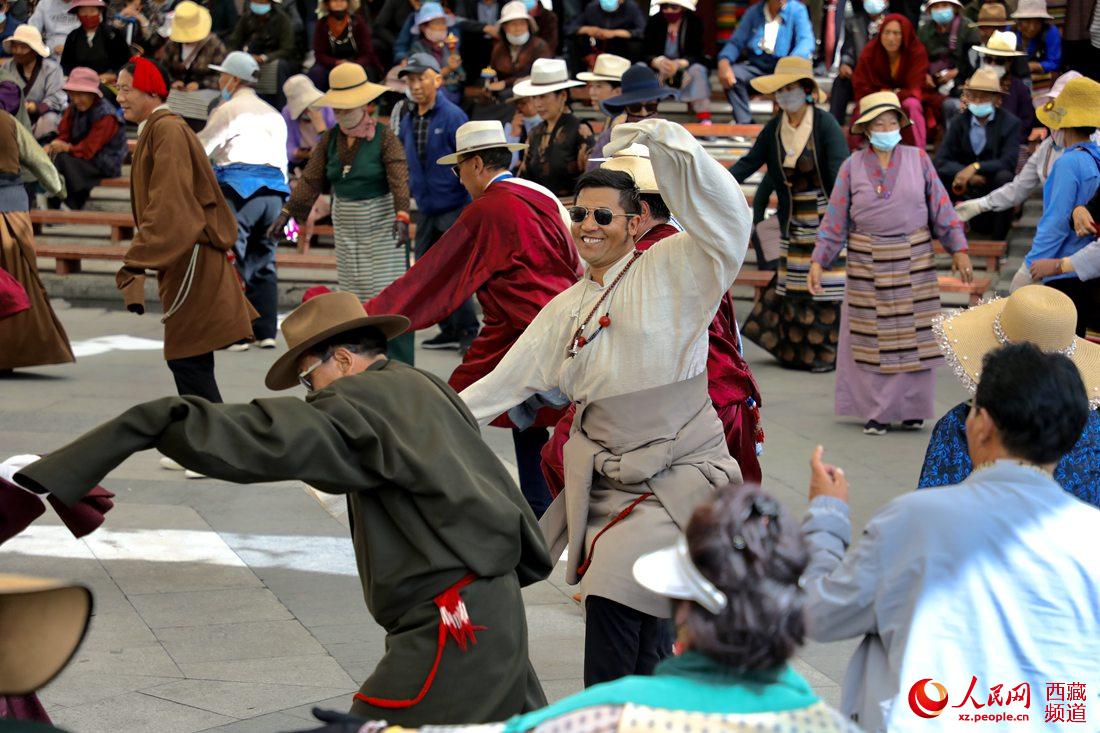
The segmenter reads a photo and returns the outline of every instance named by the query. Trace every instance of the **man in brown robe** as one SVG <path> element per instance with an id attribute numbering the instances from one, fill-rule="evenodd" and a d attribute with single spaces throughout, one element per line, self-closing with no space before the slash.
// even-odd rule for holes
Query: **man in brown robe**
<path id="1" fill-rule="evenodd" d="M 131 201 L 137 229 L 116 280 L 131 312 L 144 313 L 144 271 L 155 270 L 164 314 L 164 355 L 180 395 L 196 395 L 217 403 L 222 401 L 214 375 L 214 351 L 240 341 L 253 339 L 251 323 L 258 315 L 246 299 L 226 255 L 237 239 L 236 220 L 223 195 L 201 144 L 183 119 L 170 112 L 164 103 L 169 89 L 163 72 L 150 60 L 136 57 L 119 74 L 118 101 L 127 120 L 139 123 L 139 139 L 133 155 L 131 178 Z"/>

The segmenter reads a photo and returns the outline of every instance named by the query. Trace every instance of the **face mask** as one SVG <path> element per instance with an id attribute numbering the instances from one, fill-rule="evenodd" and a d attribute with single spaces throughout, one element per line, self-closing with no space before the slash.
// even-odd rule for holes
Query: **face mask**
<path id="1" fill-rule="evenodd" d="M 969 103 L 968 108 L 973 115 L 979 118 L 983 118 L 987 117 L 993 113 L 994 107 L 992 103 L 988 102 L 982 103 Z"/>
<path id="2" fill-rule="evenodd" d="M 793 90 L 780 91 L 775 94 L 775 100 L 780 108 L 789 113 L 796 113 L 807 105 L 806 99 L 807 93 L 801 89 L 795 89 Z"/>
<path id="3" fill-rule="evenodd" d="M 515 46 L 523 46 L 530 40 L 530 32 L 525 32 L 519 35 L 511 34 L 505 34 L 508 42 Z"/>
<path id="4" fill-rule="evenodd" d="M 228 87 L 220 89 L 220 94 L 223 101 L 229 101 L 232 97 L 233 93 Z"/>
<path id="5" fill-rule="evenodd" d="M 1056 129 L 1051 132 L 1052 143 L 1056 150 L 1060 150 L 1064 149 L 1065 145 L 1064 137 L 1065 133 L 1063 129 Z"/>
<path id="6" fill-rule="evenodd" d="M 994 72 L 999 80 L 1003 78 L 1007 70 L 1005 66 L 998 64 L 982 64 L 979 68 Z"/>
<path id="7" fill-rule="evenodd" d="M 529 13 L 533 10 L 538 2 L 538 0 L 524 0 L 524 5 L 526 9 Z"/>
<path id="8" fill-rule="evenodd" d="M 422 34 L 428 41 L 435 43 L 442 43 L 446 37 L 446 30 L 433 29 L 429 28 L 424 28 L 420 30 Z"/>
<path id="9" fill-rule="evenodd" d="M 525 129 L 528 133 L 536 126 L 542 122 L 542 118 L 538 114 L 531 116 L 524 116 L 523 121 Z"/>
<path id="10" fill-rule="evenodd" d="M 4 23 L 6 20 L 6 13 L 0 12 L 0 23 Z"/>
<path id="11" fill-rule="evenodd" d="M 261 3 L 251 2 L 249 6 L 252 13 L 260 16 L 267 14 L 271 9 L 271 5 L 267 3 Z"/>
<path id="12" fill-rule="evenodd" d="M 949 24 L 954 19 L 954 10 L 950 8 L 938 8 L 930 13 L 932 20 L 938 24 L 943 25 Z"/>
<path id="13" fill-rule="evenodd" d="M 870 142 L 873 148 L 885 151 L 891 151 L 901 142 L 901 134 L 900 130 L 894 130 L 890 131 L 872 131 L 870 135 Z"/>
<path id="14" fill-rule="evenodd" d="M 98 13 L 93 16 L 79 16 L 79 20 L 84 30 L 88 31 L 95 30 L 100 25 L 101 17 Z"/>
<path id="15" fill-rule="evenodd" d="M 345 131 L 355 128 L 362 122 L 366 111 L 360 108 L 351 110 L 335 110 L 334 112 L 338 125 Z"/>
<path id="16" fill-rule="evenodd" d="M 608 13 L 612 13 L 618 8 L 619 2 L 618 0 L 599 0 L 599 2 L 601 9 Z"/>
<path id="17" fill-rule="evenodd" d="M 886 10 L 887 6 L 886 0 L 865 0 L 863 4 L 864 9 L 870 16 L 876 16 L 882 13 Z"/>
<path id="18" fill-rule="evenodd" d="M 666 7 L 662 9 L 662 14 L 666 21 L 671 22 L 677 21 L 682 17 L 683 9 L 678 7 Z"/>

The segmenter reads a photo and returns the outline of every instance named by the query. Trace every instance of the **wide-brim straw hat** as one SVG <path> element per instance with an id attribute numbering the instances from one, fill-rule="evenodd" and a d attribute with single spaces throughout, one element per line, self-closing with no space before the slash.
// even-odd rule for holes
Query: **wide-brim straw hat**
<path id="1" fill-rule="evenodd" d="M 631 66 L 631 60 L 612 54 L 604 53 L 597 56 L 591 72 L 586 71 L 577 74 L 577 79 L 584 82 L 604 81 L 609 82 L 621 82 L 622 76 Z"/>
<path id="2" fill-rule="evenodd" d="M 295 120 L 303 114 L 306 109 L 317 106 L 317 102 L 324 96 L 316 87 L 310 78 L 304 74 L 295 74 L 287 79 L 283 86 L 283 91 L 287 101 L 287 106 L 292 120 Z"/>
<path id="3" fill-rule="evenodd" d="M 673 5 L 681 7 L 692 12 L 697 12 L 697 0 L 654 0 L 650 6 L 649 13 L 651 16 L 659 14 L 661 5 Z"/>
<path id="4" fill-rule="evenodd" d="M 0 574 L 0 695 L 25 695 L 40 689 L 57 676 L 74 655 L 86 633 L 93 606 L 92 592 L 84 586 L 55 580 L 10 574 Z"/>
<path id="5" fill-rule="evenodd" d="M 986 68 L 979 68 L 963 85 L 963 91 L 979 91 L 1000 94 L 1006 94 L 1001 85 L 1000 79 L 992 69 Z"/>
<path id="6" fill-rule="evenodd" d="M 367 105 L 389 90 L 386 86 L 370 82 L 363 67 L 357 63 L 343 62 L 334 67 L 329 74 L 329 91 L 314 102 L 314 106 L 325 106 L 335 109 L 353 109 Z"/>
<path id="7" fill-rule="evenodd" d="M 817 103 L 825 102 L 826 96 L 818 86 L 813 74 L 813 69 L 811 61 L 801 57 L 787 56 L 779 59 L 773 73 L 750 80 L 750 84 L 754 89 L 762 94 L 773 94 L 789 84 L 802 80 L 807 80 L 813 85 L 814 95 Z"/>
<path id="8" fill-rule="evenodd" d="M 941 348 L 954 372 L 966 389 L 973 393 L 979 381 L 984 356 L 991 351 L 1009 343 L 1032 343 L 1046 353 L 1063 353 L 1077 366 L 1085 386 L 1091 409 L 1100 408 L 1100 347 L 1076 336 L 1075 331 L 1078 315 L 1072 300 L 1065 294 L 1053 288 L 1041 285 L 1026 285 L 1008 296 L 941 317 L 935 324 L 934 329 Z"/>
<path id="9" fill-rule="evenodd" d="M 632 176 L 640 193 L 647 194 L 661 194 L 651 162 L 648 148 L 644 144 L 634 143 L 616 152 L 609 158 L 604 159 L 599 168 L 610 170 L 626 172 Z"/>
<path id="10" fill-rule="evenodd" d="M 521 0 L 511 0 L 502 7 L 500 16 L 497 23 L 498 27 L 506 23 L 515 20 L 526 20 L 532 33 L 537 32 L 538 28 L 537 23 L 530 15 L 526 8 L 525 3 Z"/>
<path id="11" fill-rule="evenodd" d="M 551 58 L 541 58 L 535 60 L 532 66 L 531 75 L 527 80 L 516 83 L 513 87 L 513 96 L 538 96 L 544 94 L 585 85 L 582 81 L 570 80 L 566 63 L 563 59 Z"/>
<path id="12" fill-rule="evenodd" d="M 974 47 L 975 51 L 982 55 L 1002 57 L 1021 57 L 1027 54 L 1017 49 L 1017 37 L 1015 33 L 1004 31 L 994 31 L 985 45 L 979 45 Z"/>
<path id="13" fill-rule="evenodd" d="M 2 45 L 3 49 L 7 52 L 11 53 L 11 44 L 14 42 L 20 42 L 26 45 L 42 57 L 48 57 L 50 53 L 50 49 L 44 43 L 41 33 L 38 28 L 28 23 L 17 27 L 11 36 L 3 40 Z"/>
<path id="14" fill-rule="evenodd" d="M 974 24 L 978 27 L 986 27 L 1001 28 L 1014 25 L 1014 21 L 1008 17 L 1007 9 L 1002 3 L 990 2 L 982 5 L 979 11 L 978 17 Z"/>
<path id="15" fill-rule="evenodd" d="M 1061 92 L 1069 81 L 1083 76 L 1079 72 L 1070 70 L 1062 73 L 1054 82 L 1051 87 L 1033 95 L 1033 103 L 1035 107 L 1039 107 L 1056 98 Z"/>
<path id="16" fill-rule="evenodd" d="M 1047 10 L 1047 5 L 1046 0 L 1020 0 L 1016 10 L 1010 16 L 1015 19 L 1031 19 L 1054 20 Z"/>
<path id="17" fill-rule="evenodd" d="M 857 117 L 850 127 L 853 134 L 861 134 L 864 126 L 879 115 L 887 111 L 895 111 L 898 115 L 902 129 L 912 123 L 901 108 L 900 101 L 895 93 L 891 91 L 883 91 L 870 94 L 860 99 L 858 108 Z"/>
<path id="18" fill-rule="evenodd" d="M 466 122 L 456 130 L 456 152 L 439 158 L 436 162 L 440 165 L 455 165 L 462 156 L 479 151 L 497 148 L 506 148 L 510 151 L 518 151 L 527 149 L 528 145 L 523 143 L 509 143 L 506 138 L 502 123 L 496 120 Z"/>
<path id="19" fill-rule="evenodd" d="M 1079 77 L 1068 82 L 1057 97 L 1036 109 L 1036 115 L 1040 123 L 1052 129 L 1083 127 L 1100 127 L 1100 84 L 1087 77 Z"/>
<path id="20" fill-rule="evenodd" d="M 210 34 L 212 27 L 212 17 L 210 12 L 204 7 L 190 0 L 184 0 L 175 7 L 171 23 L 170 40 L 183 44 L 188 43 L 196 43 L 204 39 Z"/>
<path id="21" fill-rule="evenodd" d="M 271 390 L 282 390 L 298 385 L 298 359 L 310 349 L 330 338 L 352 330 L 371 326 L 381 331 L 389 340 L 404 333 L 410 326 L 410 320 L 400 315 L 367 315 L 361 302 L 353 293 L 344 291 L 324 294 L 310 299 L 291 312 L 283 321 L 281 329 L 289 348 L 287 352 L 278 358 L 266 375 L 265 384 Z"/>

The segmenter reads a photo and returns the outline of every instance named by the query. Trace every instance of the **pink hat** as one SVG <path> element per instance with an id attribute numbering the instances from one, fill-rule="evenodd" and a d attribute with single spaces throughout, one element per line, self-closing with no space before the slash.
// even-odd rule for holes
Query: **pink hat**
<path id="1" fill-rule="evenodd" d="M 107 6 L 103 0 L 72 0 L 68 13 L 73 14 L 81 7 L 85 7 L 106 8 Z"/>
<path id="2" fill-rule="evenodd" d="M 93 93 L 100 97 L 104 96 L 100 87 L 100 80 L 99 76 L 93 69 L 85 67 L 76 67 L 71 71 L 63 88 L 64 91 Z"/>

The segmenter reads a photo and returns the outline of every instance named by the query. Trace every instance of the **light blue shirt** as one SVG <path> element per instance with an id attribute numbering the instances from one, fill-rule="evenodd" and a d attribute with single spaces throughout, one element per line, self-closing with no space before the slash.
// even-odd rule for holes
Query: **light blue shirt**
<path id="1" fill-rule="evenodd" d="M 1095 195 L 1100 187 L 1100 147 L 1092 141 L 1073 145 L 1054 163 L 1043 190 L 1043 210 L 1032 245 L 1024 260 L 1027 266 L 1040 259 L 1056 259 L 1073 255 L 1091 242 L 1096 237 L 1081 237 L 1075 233 L 1072 223 L 1072 210 L 1079 205 L 1086 205 Z M 1043 282 L 1063 278 L 1076 277 L 1073 273 L 1046 278 Z"/>
<path id="2" fill-rule="evenodd" d="M 1100 512 L 1063 490 L 1048 474 L 1007 460 L 973 472 L 963 484 L 908 493 L 890 502 L 872 517 L 856 547 L 849 549 L 851 530 L 847 504 L 831 497 L 815 497 L 801 529 L 812 556 L 801 581 L 807 594 L 805 609 L 809 637 L 819 642 L 863 638 L 848 667 L 842 692 L 841 712 L 855 717 L 865 731 L 917 732 L 966 730 L 959 713 L 1028 713 L 1029 723 L 1006 723 L 998 730 L 1017 731 L 1064 730 L 1043 722 L 1047 682 L 1086 682 L 1088 723 L 1100 718 L 1096 692 L 1100 684 Z M 914 684 L 928 677 L 946 687 L 949 705 L 937 718 L 923 719 L 912 712 L 907 698 Z M 1030 684 L 1030 705 L 986 706 L 991 688 L 1003 684 L 1002 699 L 1021 682 Z M 978 677 L 973 695 L 984 707 L 979 711 L 965 701 L 973 675 Z M 934 687 L 927 694 L 938 700 Z"/>
<path id="3" fill-rule="evenodd" d="M 973 114 L 970 115 L 970 121 L 969 138 L 972 150 L 975 155 L 980 155 L 986 145 L 987 139 L 987 126 L 992 122 L 995 117 L 995 111 L 987 117 L 984 124 Z"/>
<path id="4" fill-rule="evenodd" d="M 734 34 L 719 54 L 719 59 L 727 59 L 732 65 L 740 59 L 742 52 L 757 65 L 769 71 L 774 68 L 779 57 L 796 56 L 811 59 L 815 48 L 815 39 L 807 8 L 800 0 L 788 0 L 780 11 L 781 24 L 776 39 L 774 53 L 770 55 L 765 54 L 760 47 L 764 34 L 765 16 L 764 10 L 766 3 L 761 2 L 751 6 L 743 15 Z"/>

